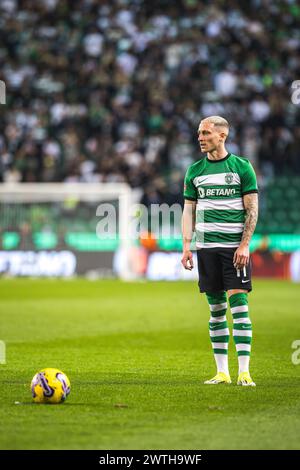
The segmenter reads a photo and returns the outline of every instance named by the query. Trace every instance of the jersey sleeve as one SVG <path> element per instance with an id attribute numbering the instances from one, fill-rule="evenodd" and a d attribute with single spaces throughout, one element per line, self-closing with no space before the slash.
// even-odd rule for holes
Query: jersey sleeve
<path id="1" fill-rule="evenodd" d="M 256 175 L 253 167 L 251 163 L 248 161 L 247 166 L 244 172 L 241 177 L 242 195 L 253 193 L 257 193 L 258 192 L 257 181 Z"/>
<path id="2" fill-rule="evenodd" d="M 188 200 L 197 200 L 197 191 L 192 181 L 192 178 L 190 172 L 190 168 L 188 168 L 188 169 L 185 176 L 184 183 L 184 198 Z"/>

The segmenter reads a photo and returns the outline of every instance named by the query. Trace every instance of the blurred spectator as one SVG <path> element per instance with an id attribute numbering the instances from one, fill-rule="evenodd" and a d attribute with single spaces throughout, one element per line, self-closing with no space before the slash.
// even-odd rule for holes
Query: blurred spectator
<path id="1" fill-rule="evenodd" d="M 231 122 L 232 128 L 228 145 L 229 150 L 246 156 L 253 162 L 263 179 L 265 174 L 300 173 L 299 155 L 300 123 L 300 108 L 290 102 L 291 83 L 300 77 L 299 31 L 300 9 L 296 0 L 273 2 L 269 0 L 250 0 L 246 2 L 216 0 L 213 5 L 207 0 L 155 0 L 148 2 L 141 0 L 1 0 L 0 5 L 0 77 L 7 85 L 7 106 L 0 106 L 0 181 L 83 181 L 125 181 L 134 187 L 141 187 L 145 190 L 144 203 L 180 200 L 181 182 L 186 167 L 200 156 L 196 133 L 199 120 L 208 114 L 221 114 Z"/>

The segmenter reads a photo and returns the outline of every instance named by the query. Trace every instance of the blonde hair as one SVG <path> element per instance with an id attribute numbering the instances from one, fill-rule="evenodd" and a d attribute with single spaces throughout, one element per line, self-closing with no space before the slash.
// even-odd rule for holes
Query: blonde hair
<path id="1" fill-rule="evenodd" d="M 226 127 L 229 133 L 229 125 L 228 121 L 224 118 L 220 116 L 210 116 L 205 118 L 201 121 L 207 121 L 214 124 L 215 126 L 222 127 Z"/>

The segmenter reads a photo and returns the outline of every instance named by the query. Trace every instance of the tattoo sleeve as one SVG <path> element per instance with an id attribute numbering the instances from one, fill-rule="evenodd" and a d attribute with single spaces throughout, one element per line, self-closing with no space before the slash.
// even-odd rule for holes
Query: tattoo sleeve
<path id="1" fill-rule="evenodd" d="M 244 196 L 243 200 L 246 212 L 246 216 L 245 220 L 244 229 L 242 237 L 242 241 L 249 244 L 255 229 L 258 217 L 258 197 L 257 193 L 251 193 Z"/>

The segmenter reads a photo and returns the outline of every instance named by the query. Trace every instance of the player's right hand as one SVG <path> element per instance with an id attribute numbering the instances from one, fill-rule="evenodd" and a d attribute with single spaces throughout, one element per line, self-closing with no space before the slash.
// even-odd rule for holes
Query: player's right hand
<path id="1" fill-rule="evenodd" d="M 192 270 L 194 266 L 193 263 L 193 256 L 191 251 L 189 250 L 185 251 L 184 250 L 183 255 L 181 261 L 181 262 L 183 266 L 186 270 Z"/>

